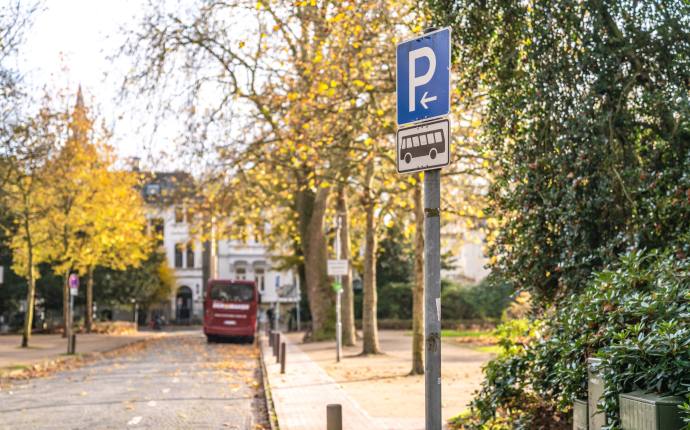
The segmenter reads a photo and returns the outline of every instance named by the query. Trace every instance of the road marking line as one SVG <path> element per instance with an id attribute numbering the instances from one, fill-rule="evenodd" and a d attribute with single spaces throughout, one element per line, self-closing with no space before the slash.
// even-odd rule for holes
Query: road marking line
<path id="1" fill-rule="evenodd" d="M 137 425 L 142 421 L 143 417 L 139 416 L 134 416 L 127 424 L 128 426 L 132 426 Z"/>

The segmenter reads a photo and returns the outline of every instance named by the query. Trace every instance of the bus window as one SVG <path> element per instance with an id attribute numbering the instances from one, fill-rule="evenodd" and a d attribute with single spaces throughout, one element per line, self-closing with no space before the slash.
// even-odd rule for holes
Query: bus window
<path id="1" fill-rule="evenodd" d="M 254 298 L 254 288 L 252 285 L 244 284 L 213 284 L 211 288 L 211 299 L 214 300 L 226 302 L 251 302 Z"/>
<path id="2" fill-rule="evenodd" d="M 428 142 L 429 144 L 433 144 L 434 142 L 434 135 L 433 133 L 429 133 L 427 136 Z"/>
<path id="3" fill-rule="evenodd" d="M 419 145 L 419 140 L 417 136 L 413 136 L 412 141 L 413 139 L 413 145 L 416 147 L 420 146 Z"/>
<path id="4" fill-rule="evenodd" d="M 434 134 L 437 142 L 439 143 L 443 142 L 442 132 L 438 131 Z"/>
<path id="5" fill-rule="evenodd" d="M 427 145 L 427 136 L 425 135 L 421 135 L 420 138 L 420 142 L 422 146 Z"/>

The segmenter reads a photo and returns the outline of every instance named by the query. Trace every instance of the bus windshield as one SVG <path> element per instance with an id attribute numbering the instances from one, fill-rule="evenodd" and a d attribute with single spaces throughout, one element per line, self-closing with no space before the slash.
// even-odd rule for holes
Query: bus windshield
<path id="1" fill-rule="evenodd" d="M 227 302 L 251 302 L 254 298 L 254 288 L 252 285 L 242 284 L 214 284 L 211 288 L 211 299 L 213 300 Z"/>

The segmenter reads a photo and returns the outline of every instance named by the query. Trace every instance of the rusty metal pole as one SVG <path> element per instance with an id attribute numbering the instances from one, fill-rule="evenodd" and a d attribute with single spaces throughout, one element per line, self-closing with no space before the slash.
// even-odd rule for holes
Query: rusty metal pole
<path id="1" fill-rule="evenodd" d="M 328 404 L 327 407 L 327 430 L 343 430 L 342 421 L 342 406 L 339 404 Z"/>

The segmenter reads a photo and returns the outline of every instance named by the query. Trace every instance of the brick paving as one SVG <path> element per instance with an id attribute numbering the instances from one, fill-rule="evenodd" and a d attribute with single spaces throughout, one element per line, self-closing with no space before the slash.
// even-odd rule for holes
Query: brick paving
<path id="1" fill-rule="evenodd" d="M 261 376 L 258 364 L 258 350 L 251 344 L 208 344 L 202 333 L 198 333 L 164 337 L 149 342 L 142 348 L 97 361 L 76 369 L 59 372 L 49 377 L 18 381 L 0 389 L 0 430 L 101 429 L 217 429 L 256 430 L 268 428 L 260 381 Z"/>
<path id="2" fill-rule="evenodd" d="M 386 417 L 372 417 L 334 380 L 325 371 L 286 336 L 281 336 L 281 342 L 286 342 L 287 354 L 286 374 L 280 375 L 280 364 L 276 363 L 272 348 L 268 346 L 268 340 L 264 338 L 261 345 L 274 407 L 280 430 L 323 430 L 326 426 L 326 405 L 336 403 L 343 406 L 343 430 L 424 430 L 424 418 Z M 375 396 L 376 383 L 372 382 L 372 396 Z"/>
<path id="3" fill-rule="evenodd" d="M 372 418 L 317 364 L 310 359 L 301 349 L 283 336 L 281 341 L 286 341 L 287 354 L 286 373 L 281 375 L 280 368 L 266 339 L 262 340 L 261 344 L 270 386 L 272 398 L 280 429 L 285 430 L 323 430 L 326 426 L 326 405 L 331 404 L 341 404 L 343 412 L 343 430 L 385 430 L 390 429 L 403 430 L 403 427 L 391 427 L 381 425 L 380 421 Z"/>

